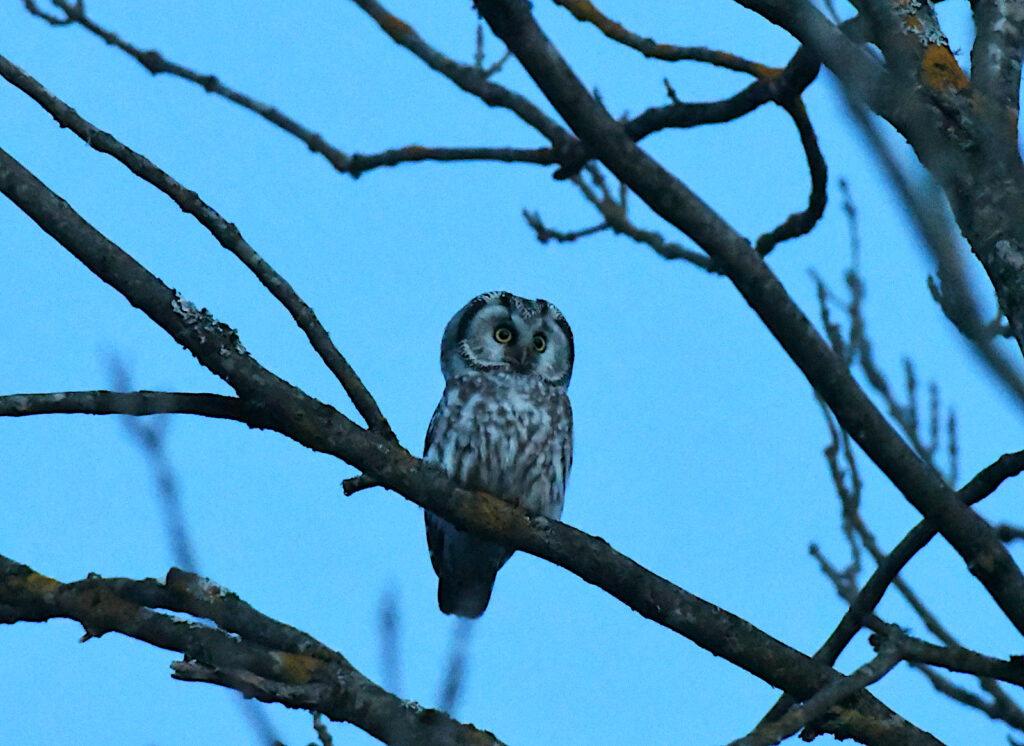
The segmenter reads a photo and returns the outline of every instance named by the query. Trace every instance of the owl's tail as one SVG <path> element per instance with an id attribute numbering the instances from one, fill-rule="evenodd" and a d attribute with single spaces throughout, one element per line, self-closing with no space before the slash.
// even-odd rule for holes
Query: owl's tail
<path id="1" fill-rule="evenodd" d="M 498 567 L 475 567 L 476 572 L 457 576 L 445 572 L 439 577 L 438 594 L 438 603 L 442 612 L 468 618 L 478 618 L 488 606 Z"/>

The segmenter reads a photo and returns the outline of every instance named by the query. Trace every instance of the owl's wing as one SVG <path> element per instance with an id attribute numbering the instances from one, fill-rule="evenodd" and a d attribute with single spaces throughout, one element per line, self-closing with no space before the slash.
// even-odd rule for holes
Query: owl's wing
<path id="1" fill-rule="evenodd" d="M 436 409 L 430 421 L 425 437 L 423 452 L 424 456 L 426 456 L 434 439 L 435 430 L 438 417 L 438 413 Z"/>
<path id="2" fill-rule="evenodd" d="M 440 576 L 442 572 L 446 529 L 451 528 L 450 524 L 429 511 L 424 511 L 426 530 L 426 535 L 430 560 L 436 574 Z"/>

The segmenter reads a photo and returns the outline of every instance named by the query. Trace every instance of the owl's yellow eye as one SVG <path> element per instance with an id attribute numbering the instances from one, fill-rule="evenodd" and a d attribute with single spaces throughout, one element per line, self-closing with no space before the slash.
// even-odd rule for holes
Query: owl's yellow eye
<path id="1" fill-rule="evenodd" d="M 498 326 L 494 332 L 494 339 L 501 344 L 507 344 L 511 342 L 513 335 L 512 330 L 505 326 Z"/>
<path id="2" fill-rule="evenodd" d="M 546 340 L 544 336 L 540 334 L 538 334 L 533 337 L 533 345 L 537 352 L 542 353 L 546 348 Z"/>

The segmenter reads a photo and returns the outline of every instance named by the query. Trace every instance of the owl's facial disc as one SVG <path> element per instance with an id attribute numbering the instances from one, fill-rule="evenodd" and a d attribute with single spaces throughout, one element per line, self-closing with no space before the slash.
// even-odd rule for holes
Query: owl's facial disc
<path id="1" fill-rule="evenodd" d="M 454 316 L 446 327 L 441 348 L 442 371 L 447 381 L 472 370 L 481 373 L 504 371 L 534 377 L 563 388 L 568 385 L 573 363 L 572 333 L 563 317 L 554 306 L 542 300 L 531 301 L 505 292 L 484 293 L 473 299 Z"/>

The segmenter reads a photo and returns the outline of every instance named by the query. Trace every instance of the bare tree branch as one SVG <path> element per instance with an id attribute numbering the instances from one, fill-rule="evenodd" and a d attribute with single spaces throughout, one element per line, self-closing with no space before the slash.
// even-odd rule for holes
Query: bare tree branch
<path id="1" fill-rule="evenodd" d="M 450 162 L 471 161 L 491 161 L 507 163 L 529 163 L 543 165 L 552 165 L 560 163 L 558 154 L 551 148 L 528 149 L 496 147 L 462 148 L 428 147 L 416 145 L 411 145 L 368 155 L 355 153 L 351 157 L 347 171 L 357 178 L 367 171 L 381 167 L 390 167 L 404 163 L 426 161 Z"/>
<path id="2" fill-rule="evenodd" d="M 220 96 L 256 114 L 304 143 L 313 152 L 323 156 L 337 171 L 349 174 L 356 178 L 370 170 L 413 162 L 482 160 L 512 163 L 520 162 L 550 165 L 559 162 L 552 149 L 478 148 L 451 148 L 411 145 L 374 154 L 346 153 L 326 141 L 322 135 L 309 129 L 272 106 L 226 86 L 214 75 L 200 73 L 168 60 L 156 50 L 142 50 L 100 25 L 87 15 L 81 2 L 71 3 L 64 0 L 54 0 L 54 4 L 65 12 L 63 19 L 43 12 L 30 0 L 25 0 L 25 7 L 29 12 L 53 25 L 79 25 L 136 60 L 153 75 L 168 74 L 200 85 L 209 93 Z M 484 77 L 490 77 L 495 71 L 480 71 Z"/>
<path id="3" fill-rule="evenodd" d="M 853 601 L 839 625 L 815 656 L 819 661 L 834 663 L 861 626 L 863 620 L 877 605 L 885 591 L 913 556 L 938 533 L 928 521 L 922 521 L 910 531 L 884 559 Z M 967 505 L 975 504 L 991 494 L 1005 480 L 1024 472 L 1024 450 L 1010 454 L 1005 454 L 980 472 L 958 492 L 959 498 Z"/>
<path id="4" fill-rule="evenodd" d="M 571 231 L 561 231 L 547 226 L 538 212 L 523 211 L 524 217 L 542 244 L 552 240 L 563 243 L 572 242 L 584 237 L 608 230 L 628 237 L 639 243 L 645 244 L 666 259 L 680 259 L 712 273 L 718 273 L 713 263 L 706 255 L 669 241 L 656 232 L 640 228 L 629 220 L 626 199 L 629 191 L 621 184 L 618 196 L 612 195 L 599 168 L 588 162 L 579 174 L 574 175 L 570 179 L 587 201 L 595 207 L 603 219 L 601 223 L 587 228 Z M 593 185 L 588 183 L 587 176 Z"/>
<path id="5" fill-rule="evenodd" d="M 525 97 L 489 80 L 486 75 L 475 67 L 458 63 L 442 54 L 426 43 L 408 23 L 392 14 L 374 0 L 352 0 L 363 10 L 398 44 L 413 53 L 430 67 L 445 76 L 463 90 L 475 96 L 488 105 L 508 109 L 544 136 L 558 150 L 568 145 L 573 139 L 570 134 Z"/>
<path id="6" fill-rule="evenodd" d="M 1018 116 L 1021 79 L 1021 59 L 1024 54 L 1024 8 L 1018 3 L 1001 0 L 978 0 L 972 4 L 975 27 L 975 39 L 971 54 L 971 67 L 972 83 L 982 92 L 1007 110 L 1015 122 Z"/>
<path id="7" fill-rule="evenodd" d="M 822 216 L 826 205 L 827 166 L 818 144 L 817 138 L 803 103 L 798 97 L 783 103 L 783 107 L 792 118 L 797 127 L 809 169 L 811 188 L 807 209 L 791 214 L 784 222 L 771 231 L 759 237 L 755 244 L 755 250 L 764 257 L 779 243 L 808 233 Z"/>
<path id="8" fill-rule="evenodd" d="M 263 615 L 230 592 L 194 574 L 171 570 L 165 582 L 102 578 L 95 575 L 75 583 L 62 583 L 0 556 L 0 624 L 66 618 L 82 623 L 86 640 L 114 631 L 164 649 L 183 653 L 186 660 L 172 664 L 175 678 L 221 684 L 268 702 L 319 712 L 338 722 L 350 722 L 383 741 L 395 744 L 500 744 L 492 734 L 458 722 L 446 715 L 397 698 L 362 675 L 341 655 L 306 634 Z M 215 627 L 183 620 L 154 610 L 160 608 L 214 621 Z"/>
<path id="9" fill-rule="evenodd" d="M 847 676 L 825 687 L 798 707 L 794 708 L 779 719 L 769 722 L 762 721 L 750 734 L 733 742 L 728 746 L 773 746 L 804 728 L 817 722 L 848 697 L 882 678 L 904 658 L 901 642 L 891 641 L 884 645 L 878 656 Z"/>
<path id="10" fill-rule="evenodd" d="M 703 47 L 684 47 L 660 43 L 632 32 L 617 22 L 610 19 L 602 13 L 588 0 L 555 0 L 555 3 L 569 10 L 577 20 L 592 24 L 610 39 L 638 51 L 646 57 L 668 61 L 679 61 L 686 60 L 702 62 L 726 69 L 749 74 L 759 78 L 770 78 L 778 74 L 779 70 L 765 65 L 748 60 L 733 54 Z"/>
<path id="11" fill-rule="evenodd" d="M 0 396 L 0 416 L 15 417 L 44 414 L 69 413 L 106 415 L 111 414 L 139 416 L 166 413 L 193 414 L 222 419 L 231 419 L 250 424 L 254 421 L 252 408 L 241 399 L 216 394 L 148 391 L 120 392 L 98 390 L 37 394 L 13 394 Z"/>
<path id="12" fill-rule="evenodd" d="M 873 40 L 880 46 L 892 70 L 887 70 L 861 46 L 853 43 L 806 0 L 736 0 L 785 29 L 803 43 L 808 45 L 851 93 L 892 124 L 911 143 L 919 160 L 941 185 L 962 232 L 988 274 L 1019 348 L 1024 352 L 1024 275 L 1019 270 L 1024 261 L 1024 212 L 1018 208 L 1024 199 L 1024 168 L 1018 143 L 1016 119 L 1002 102 L 985 99 L 983 91 L 973 87 L 957 63 L 928 3 L 895 4 L 873 0 L 857 4 L 871 9 Z"/>

